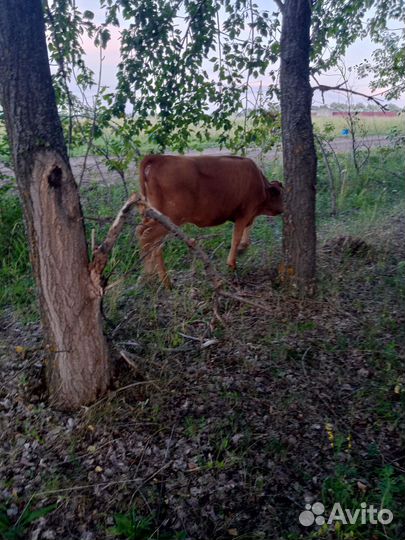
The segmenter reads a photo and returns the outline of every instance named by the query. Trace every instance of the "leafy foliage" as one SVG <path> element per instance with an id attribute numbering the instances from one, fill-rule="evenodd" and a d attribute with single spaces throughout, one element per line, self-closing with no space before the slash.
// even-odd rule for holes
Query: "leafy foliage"
<path id="1" fill-rule="evenodd" d="M 405 29 L 403 26 L 403 16 L 405 9 L 405 4 L 404 0 L 377 0 L 373 2 L 375 9 L 375 13 L 369 20 L 367 26 L 367 30 L 372 40 L 376 43 L 382 45 L 372 55 L 372 60 L 365 59 L 359 66 L 359 71 L 360 75 L 365 76 L 371 74 L 375 77 L 371 84 L 372 89 L 382 88 L 386 89 L 385 94 L 387 99 L 398 98 L 405 90 Z"/>
<path id="2" fill-rule="evenodd" d="M 110 32 L 105 24 L 98 26 L 94 23 L 94 13 L 89 10 L 81 12 L 74 1 L 66 0 L 62 2 L 54 0 L 44 2 L 44 12 L 46 24 L 49 30 L 48 37 L 48 46 L 51 62 L 57 66 L 53 79 L 59 104 L 66 104 L 75 97 L 69 89 L 69 84 L 73 79 L 82 90 L 94 85 L 94 74 L 86 65 L 84 59 L 85 53 L 82 42 L 83 36 L 87 36 L 93 39 L 96 45 L 105 48 L 110 38 Z"/>
<path id="3" fill-rule="evenodd" d="M 361 492 L 358 488 L 358 478 L 363 476 L 367 472 L 362 470 L 360 465 L 340 463 L 335 466 L 334 474 L 325 479 L 322 489 L 322 501 L 330 508 L 334 503 L 339 502 L 343 508 L 351 509 L 359 508 L 361 503 L 364 502 L 377 508 L 386 508 L 391 510 L 395 516 L 394 522 L 384 528 L 384 533 L 378 532 L 378 528 L 383 529 L 381 525 L 373 527 L 373 532 L 377 537 L 396 538 L 399 531 L 401 521 L 404 515 L 403 507 L 399 502 L 405 491 L 405 485 L 404 478 L 396 472 L 392 465 L 384 465 L 373 470 L 374 482 L 373 489 Z M 369 539 L 370 526 L 357 520 L 354 524 L 346 524 L 342 529 L 339 523 L 336 527 L 336 538 L 340 540 L 348 538 Z M 370 476 L 371 471 L 367 471 Z"/>
<path id="4" fill-rule="evenodd" d="M 212 129 L 219 133 L 218 144 L 242 154 L 250 144 L 268 148 L 275 142 L 273 136 L 265 137 L 263 131 L 276 132 L 279 121 L 270 122 L 274 101 L 278 94 L 277 67 L 280 51 L 280 12 L 263 10 L 251 0 L 145 0 L 100 0 L 100 6 L 104 13 L 104 21 L 97 26 L 93 12 L 88 10 L 81 12 L 72 0 L 45 3 L 51 61 L 58 66 L 54 79 L 60 105 L 64 108 L 65 124 L 69 148 L 87 143 L 93 148 L 93 140 L 100 134 L 113 128 L 116 150 L 104 159 L 121 174 L 134 155 L 133 146 L 139 145 L 140 134 L 146 134 L 150 148 L 162 151 L 167 147 L 181 152 L 188 148 L 192 139 L 207 140 Z M 375 86 L 392 81 L 394 73 L 398 73 L 393 95 L 402 92 L 403 52 L 398 45 L 399 35 L 383 38 L 388 19 L 398 17 L 403 0 L 362 0 L 338 2 L 324 1 L 313 2 L 312 25 L 312 74 L 318 74 L 335 65 L 350 44 L 369 33 L 377 42 L 384 42 L 384 47 L 375 53 L 375 65 L 363 64 L 363 73 L 373 71 L 377 76 Z M 85 66 L 82 36 L 89 36 L 101 50 L 109 42 L 111 26 L 121 27 L 121 61 L 118 67 L 117 91 L 113 94 L 99 85 L 95 106 L 85 103 L 85 91 L 95 86 L 94 74 Z M 265 75 L 272 80 L 264 92 L 254 81 Z M 68 89 L 72 81 L 80 88 L 83 103 Z M 373 5 L 376 9 L 374 17 L 367 22 L 368 11 Z M 242 125 L 235 125 L 236 114 L 244 119 Z M 130 139 L 133 147 L 127 147 Z"/>
<path id="5" fill-rule="evenodd" d="M 373 52 L 371 61 L 365 60 L 358 68 L 360 75 L 366 76 L 370 73 L 374 75 L 374 79 L 371 83 L 371 88 L 375 90 L 382 87 L 387 89 L 385 95 L 387 99 L 398 99 L 405 90 L 405 30 L 399 30 L 400 33 L 385 31 L 381 33 L 378 40 L 382 47 Z"/>
<path id="6" fill-rule="evenodd" d="M 235 2 L 200 1 L 166 2 L 132 0 L 131 2 L 121 2 L 123 19 L 131 21 L 128 28 L 122 30 L 122 59 L 118 73 L 118 90 L 115 102 L 115 113 L 124 115 L 127 104 L 132 105 L 131 121 L 137 130 L 146 130 L 151 140 L 162 150 L 167 146 L 181 151 L 185 149 L 191 135 L 190 125 L 197 126 L 201 134 L 211 127 L 229 132 L 232 126 L 230 119 L 241 107 L 242 100 L 248 90 L 249 78 L 264 74 L 270 62 L 278 59 L 273 47 L 278 26 L 278 19 L 271 19 L 267 11 L 261 13 L 256 4 L 244 0 Z"/>
<path id="7" fill-rule="evenodd" d="M 358 38 L 365 37 L 366 31 L 364 24 L 364 19 L 366 12 L 373 4 L 373 0 L 346 0 L 339 2 L 335 2 L 332 0 L 325 0 L 321 1 L 313 2 L 312 29 L 312 58 L 313 64 L 311 70 L 313 74 L 319 73 L 336 65 L 339 60 L 345 52 L 348 46 Z"/>

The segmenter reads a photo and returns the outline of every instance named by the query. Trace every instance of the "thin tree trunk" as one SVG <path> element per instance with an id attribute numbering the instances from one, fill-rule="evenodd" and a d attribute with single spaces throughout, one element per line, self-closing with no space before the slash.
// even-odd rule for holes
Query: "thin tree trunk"
<path id="1" fill-rule="evenodd" d="M 45 37 L 45 28 L 41 0 L 0 0 L 0 101 L 4 110 L 7 130 L 12 149 L 16 178 L 22 201 L 33 269 L 39 293 L 41 316 L 47 350 L 47 378 L 51 404 L 57 408 L 71 410 L 92 402 L 106 391 L 110 376 L 108 347 L 103 333 L 100 307 L 102 291 L 90 274 L 83 220 L 78 191 L 69 163 L 51 80 Z"/>
<path id="2" fill-rule="evenodd" d="M 280 276 L 287 286 L 301 295 L 311 295 L 314 291 L 315 283 L 316 261 L 315 193 L 316 187 L 316 156 L 311 117 L 312 92 L 309 79 L 311 6 L 310 0 L 286 0 L 282 6 L 281 63 L 280 80 L 284 175 L 285 183 L 285 209 L 284 213 L 283 260 L 280 270 Z"/>

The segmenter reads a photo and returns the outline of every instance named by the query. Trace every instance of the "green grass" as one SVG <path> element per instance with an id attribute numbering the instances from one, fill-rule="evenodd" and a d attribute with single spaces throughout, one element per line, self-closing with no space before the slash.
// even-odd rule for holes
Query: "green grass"
<path id="1" fill-rule="evenodd" d="M 395 514 L 394 523 L 384 529 L 355 524 L 327 531 L 323 529 L 289 533 L 297 524 L 298 509 L 292 504 L 280 539 L 326 538 L 330 540 L 402 538 L 401 524 L 405 518 L 402 501 L 405 496 L 405 482 L 399 466 L 386 460 L 384 437 L 390 445 L 389 437 L 398 438 L 405 411 L 405 394 L 403 390 L 403 361 L 401 345 L 405 337 L 398 310 L 405 297 L 405 263 L 383 246 L 370 262 L 359 257 L 331 261 L 332 268 L 319 268 L 319 298 L 308 307 L 290 304 L 277 289 L 271 299 L 275 313 L 263 321 L 263 313 L 251 312 L 243 317 L 245 307 L 237 304 L 220 305 L 226 318 L 226 325 L 218 324 L 209 337 L 217 337 L 222 343 L 216 348 L 198 351 L 198 360 L 210 370 L 218 368 L 229 378 L 247 362 L 255 362 L 246 351 L 271 360 L 263 363 L 248 387 L 217 386 L 218 372 L 204 389 L 204 378 L 190 379 L 206 407 L 215 391 L 232 408 L 221 419 L 221 410 L 212 422 L 210 409 L 186 411 L 180 425 L 185 437 L 193 441 L 196 452 L 190 460 L 201 469 L 218 475 L 233 468 L 246 471 L 259 510 L 269 474 L 263 474 L 257 461 L 256 447 L 264 448 L 262 456 L 278 465 L 288 467 L 291 483 L 303 488 L 293 495 L 297 505 L 303 503 L 303 494 L 307 489 L 330 510 L 336 501 L 353 510 L 363 502 L 388 508 Z M 117 417 L 130 405 L 132 415 L 144 410 L 145 418 L 164 429 L 165 400 L 178 395 L 170 381 L 182 378 L 184 365 L 172 350 L 188 344 L 183 334 L 201 335 L 212 316 L 212 290 L 199 263 L 180 241 L 170 239 L 165 246 L 165 260 L 168 268 L 179 280 L 180 285 L 168 294 L 160 289 L 139 287 L 136 282 L 141 268 L 134 219 L 125 228 L 113 252 L 107 270 L 110 285 L 115 284 L 107 293 L 104 306 L 107 317 L 116 325 L 135 307 L 137 317 L 117 340 L 130 338 L 141 342 L 145 349 L 139 364 L 141 370 L 149 368 L 144 380 L 158 378 L 166 363 L 173 366 L 175 376 L 162 385 L 163 392 L 153 389 L 140 400 L 138 393 L 133 403 L 124 399 L 113 409 L 113 396 L 100 416 L 100 422 L 118 427 Z M 374 244 L 382 245 L 381 237 L 375 238 L 379 225 L 403 211 L 404 183 L 400 178 L 405 168 L 403 151 L 373 150 L 360 174 L 356 174 L 350 155 L 339 157 L 344 176 L 334 164 L 339 215 L 332 217 L 327 173 L 323 160 L 319 159 L 317 217 L 320 241 L 344 235 L 359 235 Z M 20 317 L 27 313 L 37 317 L 20 204 L 14 191 L 3 188 L 0 192 L 0 271 L 1 309 L 13 310 Z M 89 240 L 93 229 L 98 243 L 104 238 L 109 224 L 126 197 L 121 185 L 106 187 L 95 183 L 82 189 L 82 203 L 86 221 L 86 233 Z M 240 274 L 248 283 L 251 276 L 275 265 L 280 254 L 281 220 L 276 218 L 273 225 L 262 215 L 253 229 L 253 246 L 240 260 Z M 296 448 L 284 435 L 284 425 L 273 433 L 255 432 L 251 425 L 254 416 L 244 417 L 244 408 L 251 399 L 264 415 L 286 410 L 285 424 L 287 428 L 301 409 L 315 415 L 320 426 L 316 440 L 301 437 L 302 448 Z M 117 504 L 108 511 L 115 525 L 105 532 L 123 538 L 165 538 L 152 511 L 136 508 L 117 499 Z M 198 239 L 221 271 L 226 272 L 226 259 L 232 232 L 232 223 L 205 230 L 187 226 L 187 233 Z M 349 397 L 336 401 L 335 418 L 313 392 L 314 379 L 319 386 L 327 372 L 328 361 L 341 367 L 333 388 L 325 387 L 323 400 L 341 384 L 340 376 L 356 384 Z M 312 455 L 313 462 L 298 470 L 293 468 L 300 451 L 310 453 L 319 440 L 324 440 L 322 452 Z M 254 378 L 265 374 L 277 390 L 264 396 Z M 280 164 L 269 165 L 268 178 L 280 178 Z M 26 424 L 23 433 L 33 440 L 39 440 L 38 432 Z M 371 377 L 355 377 L 360 365 L 365 365 Z M 300 388 L 294 384 L 303 374 L 310 380 Z M 305 413 L 294 435 L 307 427 Z M 331 423 L 328 433 L 333 434 L 333 446 L 322 422 Z M 341 313 L 326 310 L 337 301 Z M 232 439 L 235 434 L 243 434 L 237 445 Z M 365 364 L 355 364 L 356 355 L 361 357 Z M 269 487 L 264 498 L 275 496 Z M 73 462 L 75 447 L 73 443 L 70 453 Z M 169 529 L 167 538 L 177 538 Z M 151 499 L 151 509 L 155 508 L 156 499 Z M 197 300 L 191 295 L 198 288 Z M 318 483 L 311 483 L 315 473 Z M 245 526 L 255 529 L 253 522 Z M 359 482 L 367 487 L 359 489 Z"/>
<path id="2" fill-rule="evenodd" d="M 350 232 L 356 234 L 371 222 L 375 221 L 379 215 L 394 207 L 403 200 L 405 187 L 401 176 L 405 166 L 405 158 L 400 149 L 393 151 L 386 149 L 379 149 L 371 152 L 368 160 L 361 170 L 359 175 L 356 174 L 350 154 L 344 154 L 339 157 L 341 172 L 332 161 L 332 167 L 335 180 L 335 187 L 338 213 L 336 217 L 331 216 L 331 196 L 325 163 L 321 158 L 318 162 L 317 213 L 318 223 L 320 227 L 330 231 Z"/>
<path id="3" fill-rule="evenodd" d="M 401 115 L 394 117 L 359 117 L 359 128 L 367 134 L 371 136 L 376 135 L 387 136 L 394 128 L 398 128 L 399 132 L 405 133 L 405 115 L 403 112 Z M 341 136 L 341 131 L 348 128 L 348 121 L 343 117 L 321 117 L 313 116 L 313 122 L 315 129 L 323 131 L 328 124 L 332 124 L 333 128 L 331 135 L 335 137 Z"/>
<path id="4" fill-rule="evenodd" d="M 153 523 L 153 515 L 143 516 L 139 515 L 135 508 L 131 508 L 129 512 L 125 514 L 115 514 L 114 517 L 115 526 L 106 531 L 109 537 L 117 537 L 129 540 L 186 540 L 187 534 L 183 532 L 173 533 L 163 531 Z"/>
<path id="5" fill-rule="evenodd" d="M 404 198 L 404 182 L 399 179 L 405 167 L 403 151 L 373 150 L 368 161 L 357 176 L 350 155 L 340 155 L 340 166 L 344 174 L 339 174 L 338 168 L 332 164 L 336 185 L 338 213 L 336 217 L 331 216 L 331 200 L 326 169 L 323 160 L 319 158 L 317 194 L 317 217 L 320 236 L 324 238 L 346 234 L 367 234 L 368 226 L 396 206 Z M 22 212 L 17 195 L 6 186 L 0 189 L 0 309 L 12 306 L 17 311 L 35 316 L 34 290 L 24 229 Z M 132 288 L 131 295 L 142 294 L 136 290 L 135 285 L 140 272 L 139 250 L 135 235 L 135 229 L 138 218 L 133 218 L 125 228 L 112 253 L 106 272 L 110 283 L 121 281 L 107 293 L 106 303 L 114 314 L 121 303 L 125 301 L 125 291 Z M 103 239 L 113 218 L 125 199 L 125 194 L 121 184 L 107 187 L 100 184 L 94 184 L 82 189 L 82 202 L 85 216 L 93 219 L 86 220 L 86 231 L 89 241 L 93 230 L 98 244 Z M 259 261 L 264 267 L 274 263 L 274 253 L 280 245 L 281 233 L 281 219 L 275 219 L 272 224 L 263 216 L 258 218 L 252 232 L 253 244 L 246 254 L 241 257 L 240 272 L 243 277 L 244 269 Z M 203 230 L 191 225 L 184 228 L 191 237 L 200 238 L 202 247 L 209 253 L 214 253 L 214 261 L 221 271 L 227 272 L 226 259 L 232 237 L 232 223 L 227 223 L 222 226 Z M 169 239 L 165 246 L 165 259 L 168 269 L 175 274 L 194 266 L 198 273 L 202 271 L 199 261 L 195 261 L 184 244 L 177 240 Z M 269 179 L 282 178 L 281 164 L 274 162 L 267 170 Z M 386 279 L 398 279 L 392 276 Z"/>
<path id="6" fill-rule="evenodd" d="M 0 190 L 0 308 L 13 307 L 22 314 L 29 317 L 37 315 L 33 280 L 30 265 L 28 248 L 23 219 L 22 209 L 17 195 L 7 186 L 2 186 Z"/>
<path id="7" fill-rule="evenodd" d="M 55 504 L 33 510 L 31 508 L 29 504 L 28 504 L 15 522 L 11 520 L 7 514 L 7 509 L 0 505 L 0 536 L 2 540 L 22 540 L 27 537 L 27 530 L 31 524 L 36 522 L 47 515 L 52 512 L 57 508 L 57 504 Z"/>
<path id="8" fill-rule="evenodd" d="M 346 540 L 352 538 L 359 540 L 368 540 L 371 533 L 373 538 L 397 538 L 401 533 L 401 524 L 405 518 L 405 514 L 401 500 L 405 493 L 405 478 L 389 465 L 380 466 L 378 453 L 370 454 L 368 460 L 362 463 L 345 462 L 337 463 L 332 474 L 325 478 L 322 486 L 321 499 L 326 509 L 325 516 L 327 518 L 334 505 L 339 502 L 343 510 L 349 509 L 353 515 L 355 509 L 360 509 L 362 504 L 367 508 L 372 506 L 379 510 L 383 508 L 388 509 L 393 513 L 394 519 L 391 524 L 384 526 L 379 523 L 373 526 L 369 522 L 362 524 L 360 516 L 353 525 L 349 522 L 343 525 L 339 521 L 335 523 L 335 540 Z M 317 532 L 313 532 L 309 538 L 318 538 L 327 537 L 329 525 L 325 524 Z M 358 488 L 360 478 L 362 489 Z"/>
<path id="9" fill-rule="evenodd" d="M 362 136 L 370 135 L 371 136 L 378 135 L 384 138 L 394 131 L 405 134 L 405 113 L 395 117 L 360 118 L 356 120 L 358 133 Z M 132 153 L 132 145 L 129 150 L 126 141 L 122 142 L 110 128 L 105 128 L 102 135 L 94 140 L 94 146 L 107 151 L 113 160 L 116 154 L 124 155 L 128 150 Z M 197 126 L 190 126 L 189 150 L 202 151 L 208 148 L 218 148 L 221 136 L 220 131 L 210 128 L 201 138 L 196 135 Z M 329 135 L 334 138 L 342 136 L 341 131 L 349 127 L 347 119 L 340 117 L 319 117 L 313 116 L 313 123 L 315 130 L 322 132 L 329 126 Z M 146 133 L 141 133 L 138 137 L 135 145 L 138 152 L 142 155 L 157 151 L 157 147 Z M 81 143 L 80 130 L 71 148 L 71 157 L 80 157 L 86 154 L 87 145 Z M 232 120 L 233 127 L 228 134 L 230 138 L 244 123 L 244 119 L 239 117 Z M 252 121 L 248 119 L 247 126 L 250 130 L 253 126 Z M 169 146 L 167 150 L 172 150 Z"/>

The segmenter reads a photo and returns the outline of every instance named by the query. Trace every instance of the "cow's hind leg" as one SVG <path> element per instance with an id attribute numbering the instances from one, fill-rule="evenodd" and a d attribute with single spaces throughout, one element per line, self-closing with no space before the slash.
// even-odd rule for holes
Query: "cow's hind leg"
<path id="1" fill-rule="evenodd" d="M 246 221 L 238 221 L 238 219 L 235 223 L 233 232 L 232 243 L 229 255 L 227 261 L 228 266 L 232 269 L 236 271 L 236 261 L 238 249 L 240 243 L 245 229 L 246 229 L 247 225 Z"/>
<path id="2" fill-rule="evenodd" d="M 251 242 L 250 237 L 250 232 L 252 227 L 252 223 L 251 225 L 246 226 L 243 232 L 242 236 L 241 241 L 238 247 L 238 253 L 242 253 L 243 252 L 250 246 Z"/>
<path id="3" fill-rule="evenodd" d="M 162 225 L 154 220 L 146 218 L 137 228 L 137 235 L 139 240 L 144 267 L 144 272 L 146 277 L 153 277 L 158 275 L 166 288 L 171 288 L 171 283 L 164 264 L 162 241 L 169 231 Z"/>

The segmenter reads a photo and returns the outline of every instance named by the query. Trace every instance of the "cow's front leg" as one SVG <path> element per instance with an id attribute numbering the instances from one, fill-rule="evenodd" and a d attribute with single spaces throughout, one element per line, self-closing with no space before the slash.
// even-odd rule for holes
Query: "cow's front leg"
<path id="1" fill-rule="evenodd" d="M 233 270 L 236 270 L 236 261 L 238 249 L 240 243 L 243 235 L 243 233 L 246 227 L 246 222 L 240 221 L 236 221 L 234 227 L 231 247 L 229 255 L 227 261 L 228 266 Z"/>

